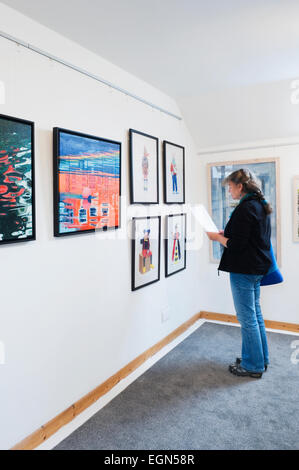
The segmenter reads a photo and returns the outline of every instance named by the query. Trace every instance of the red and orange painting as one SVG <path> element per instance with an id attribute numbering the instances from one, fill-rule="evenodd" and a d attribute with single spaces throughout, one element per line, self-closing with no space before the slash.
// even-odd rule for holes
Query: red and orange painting
<path id="1" fill-rule="evenodd" d="M 57 153 L 56 157 L 58 178 L 58 194 L 56 212 L 57 217 L 55 235 L 88 231 L 93 231 L 97 229 L 116 228 L 120 226 L 120 170 L 121 144 L 119 143 L 55 128 L 56 135 Z"/>

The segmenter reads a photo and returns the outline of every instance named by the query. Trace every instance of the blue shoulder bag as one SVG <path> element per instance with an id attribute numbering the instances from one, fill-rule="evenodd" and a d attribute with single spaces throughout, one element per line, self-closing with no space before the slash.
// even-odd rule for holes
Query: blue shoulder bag
<path id="1" fill-rule="evenodd" d="M 262 279 L 260 284 L 261 286 L 272 285 L 277 284 L 283 282 L 283 278 L 278 266 L 274 253 L 271 241 L 270 242 L 270 252 L 272 260 L 272 263 L 269 270 L 266 275 L 264 275 Z"/>

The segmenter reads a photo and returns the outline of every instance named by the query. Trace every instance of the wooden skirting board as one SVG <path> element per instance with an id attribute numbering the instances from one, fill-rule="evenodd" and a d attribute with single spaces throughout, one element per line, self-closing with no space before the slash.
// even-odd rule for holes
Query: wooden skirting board
<path id="1" fill-rule="evenodd" d="M 62 427 L 71 421 L 82 412 L 94 403 L 101 397 L 107 393 L 118 383 L 143 364 L 147 360 L 183 333 L 197 321 L 201 319 L 221 321 L 231 323 L 238 323 L 236 316 L 203 311 L 192 317 L 171 333 L 132 361 L 100 385 L 51 420 L 13 447 L 11 450 L 33 450 L 55 433 Z M 267 328 L 286 330 L 299 333 L 299 325 L 297 324 L 265 320 L 265 324 Z"/>

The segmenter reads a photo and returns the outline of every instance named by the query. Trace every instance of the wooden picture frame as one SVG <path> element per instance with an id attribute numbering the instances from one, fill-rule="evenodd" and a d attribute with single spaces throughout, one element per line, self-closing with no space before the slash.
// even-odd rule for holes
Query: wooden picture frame
<path id="1" fill-rule="evenodd" d="M 295 176 L 294 175 L 293 182 L 293 241 L 295 242 L 299 242 L 299 175 Z"/>
<path id="2" fill-rule="evenodd" d="M 35 188 L 35 127 L 34 122 L 6 115 L 0 114 L 0 184 L 1 188 L 0 195 L 0 245 L 21 242 L 36 240 Z"/>
<path id="3" fill-rule="evenodd" d="M 271 215 L 272 246 L 279 266 L 281 265 L 281 233 L 280 210 L 280 160 L 278 156 L 271 158 L 260 158 L 231 161 L 212 162 L 207 164 L 208 196 L 209 210 L 210 214 L 220 231 L 224 228 L 228 220 L 230 214 L 238 202 L 231 199 L 228 194 L 228 189 L 221 187 L 221 183 L 222 179 L 234 171 L 241 168 L 247 168 L 255 174 L 262 184 L 262 189 L 265 195 L 265 198 L 269 201 L 273 208 L 273 212 Z M 210 242 L 210 262 L 219 264 L 222 248 L 218 242 Z M 216 185 L 214 180 L 218 180 Z M 225 211 L 226 215 L 222 215 Z"/>

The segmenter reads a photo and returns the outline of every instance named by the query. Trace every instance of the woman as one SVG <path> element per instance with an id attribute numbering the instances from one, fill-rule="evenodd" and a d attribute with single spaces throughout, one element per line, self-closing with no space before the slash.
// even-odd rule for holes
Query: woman
<path id="1" fill-rule="evenodd" d="M 218 270 L 230 272 L 230 281 L 233 298 L 238 320 L 241 325 L 242 341 L 242 357 L 236 359 L 236 363 L 229 365 L 229 371 L 235 375 L 261 378 L 269 362 L 269 358 L 265 326 L 260 305 L 260 283 L 262 278 L 268 271 L 271 265 L 270 244 L 271 228 L 270 219 L 271 207 L 265 200 L 262 192 L 252 174 L 246 169 L 241 169 L 232 173 L 224 180 L 223 185 L 228 184 L 230 193 L 233 199 L 240 201 L 232 214 L 224 230 L 217 233 L 208 232 L 209 240 L 218 241 L 225 247 L 222 256 Z"/>

